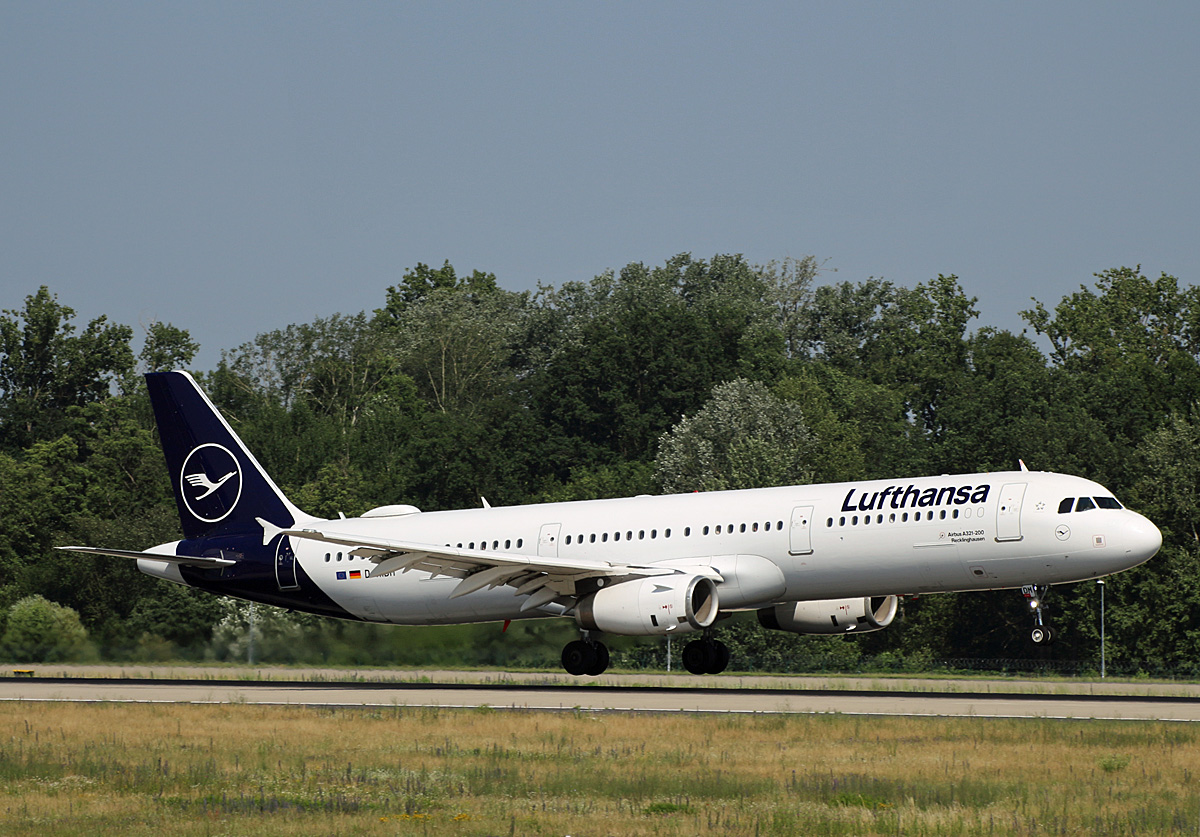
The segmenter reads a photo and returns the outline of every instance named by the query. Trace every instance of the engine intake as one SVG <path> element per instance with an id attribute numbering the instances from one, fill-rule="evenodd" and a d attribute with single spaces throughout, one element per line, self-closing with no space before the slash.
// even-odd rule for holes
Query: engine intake
<path id="1" fill-rule="evenodd" d="M 760 624 L 769 629 L 802 634 L 842 634 L 850 632 L 867 632 L 879 630 L 891 624 L 898 611 L 898 596 L 891 595 L 883 597 L 809 601 L 789 603 L 756 611 Z"/>
<path id="2" fill-rule="evenodd" d="M 602 588 L 580 600 L 576 608 L 576 621 L 582 628 L 612 634 L 634 636 L 665 635 L 671 633 L 687 633 L 709 627 L 718 615 L 718 596 L 715 582 L 705 576 L 680 574 L 626 581 Z"/>

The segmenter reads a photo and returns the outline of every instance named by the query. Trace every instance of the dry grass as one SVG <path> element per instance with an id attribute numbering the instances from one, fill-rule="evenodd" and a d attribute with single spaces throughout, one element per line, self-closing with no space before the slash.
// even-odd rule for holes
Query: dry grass
<path id="1" fill-rule="evenodd" d="M 1162 834 L 1197 833 L 1200 822 L 1200 751 L 1193 726 L 1150 723 L 893 719 L 826 716 L 731 717 L 407 709 L 323 710 L 294 707 L 31 703 L 0 704 L 0 834 L 359 835 L 785 835 Z"/>

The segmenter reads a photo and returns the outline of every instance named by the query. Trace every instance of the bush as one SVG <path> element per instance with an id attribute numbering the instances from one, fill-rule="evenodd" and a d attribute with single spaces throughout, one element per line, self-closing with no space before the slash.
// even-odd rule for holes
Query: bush
<path id="1" fill-rule="evenodd" d="M 21 662 L 52 662 L 89 660 L 95 658 L 95 650 L 88 640 L 87 632 L 75 610 L 50 601 L 39 595 L 32 595 L 17 601 L 9 610 L 6 629 L 0 642 L 6 655 Z"/>

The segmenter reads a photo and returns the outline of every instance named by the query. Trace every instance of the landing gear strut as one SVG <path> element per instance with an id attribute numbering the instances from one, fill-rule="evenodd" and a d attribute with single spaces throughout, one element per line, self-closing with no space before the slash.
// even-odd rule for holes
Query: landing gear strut
<path id="1" fill-rule="evenodd" d="M 706 638 L 688 643 L 683 650 L 682 660 L 685 667 L 691 674 L 718 674 L 725 670 L 730 660 L 730 652 L 727 646 L 718 640 Z"/>
<path id="2" fill-rule="evenodd" d="M 572 675 L 582 675 L 597 676 L 603 673 L 608 667 L 610 660 L 609 649 L 601 642 L 593 640 L 585 631 L 583 639 L 570 642 L 565 647 L 562 653 L 562 665 L 567 672 Z"/>
<path id="3" fill-rule="evenodd" d="M 1022 589 L 1022 593 L 1026 600 L 1033 618 L 1033 626 L 1030 637 L 1034 645 L 1042 646 L 1051 644 L 1054 640 L 1055 634 L 1053 628 L 1049 626 L 1045 617 L 1045 609 L 1044 599 L 1048 590 L 1047 586 L 1026 585 Z"/>

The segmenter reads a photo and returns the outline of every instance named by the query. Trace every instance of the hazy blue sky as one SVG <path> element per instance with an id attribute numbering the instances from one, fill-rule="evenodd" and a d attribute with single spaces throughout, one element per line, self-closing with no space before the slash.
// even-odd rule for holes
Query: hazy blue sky
<path id="1" fill-rule="evenodd" d="M 1082 2 L 476 3 L 0 2 L 0 308 L 15 308 L 42 283 L 79 312 L 79 324 L 101 313 L 134 326 L 158 319 L 186 328 L 203 344 L 200 369 L 262 330 L 381 306 L 385 289 L 418 261 L 491 271 L 511 290 L 583 279 L 635 260 L 657 265 L 675 253 L 743 253 L 754 262 L 811 254 L 826 259 L 836 281 L 880 276 L 908 286 L 950 272 L 980 301 L 980 322 L 1016 330 L 1032 296 L 1052 305 L 1105 268 L 1131 264 L 1197 281 L 1200 208 L 1200 4 Z"/>

